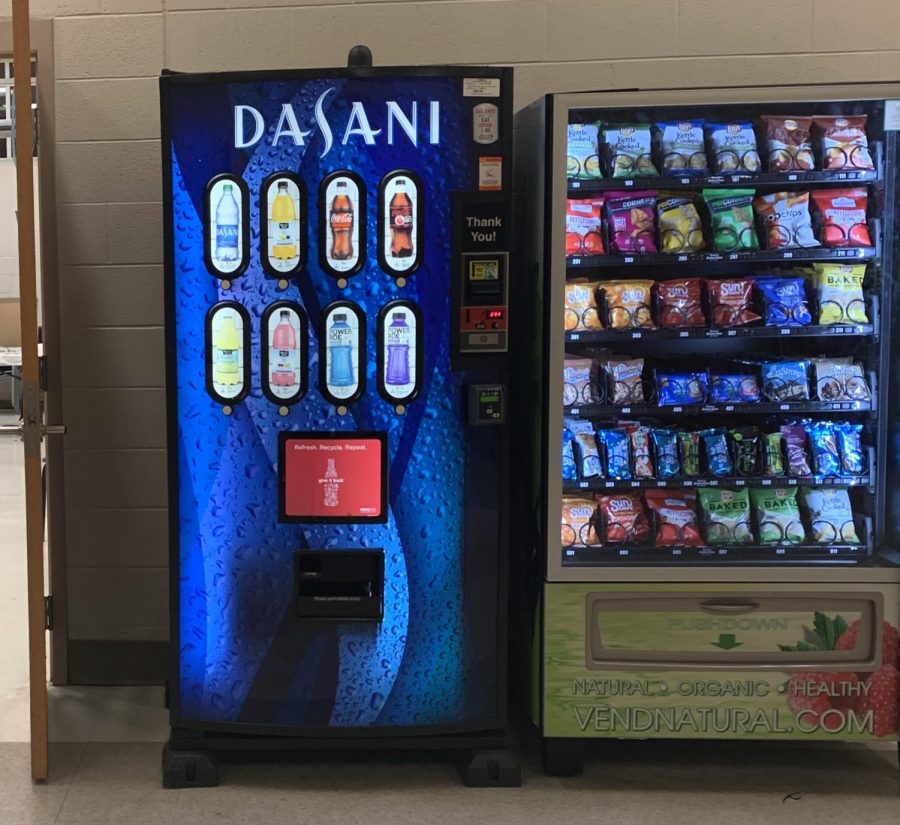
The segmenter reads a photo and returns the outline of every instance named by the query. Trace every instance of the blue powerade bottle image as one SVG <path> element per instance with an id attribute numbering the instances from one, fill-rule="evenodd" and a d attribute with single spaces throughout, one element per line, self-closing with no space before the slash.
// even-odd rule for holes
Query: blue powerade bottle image
<path id="1" fill-rule="evenodd" d="M 404 385 L 410 383 L 409 360 L 409 351 L 410 329 L 406 322 L 406 314 L 402 312 L 393 313 L 391 324 L 387 331 L 387 359 L 385 383 L 392 385 Z"/>
<path id="2" fill-rule="evenodd" d="M 328 347 L 330 355 L 329 385 L 336 387 L 352 386 L 355 382 L 353 374 L 352 357 L 352 330 L 347 321 L 347 315 L 343 313 L 336 313 L 329 334 Z"/>

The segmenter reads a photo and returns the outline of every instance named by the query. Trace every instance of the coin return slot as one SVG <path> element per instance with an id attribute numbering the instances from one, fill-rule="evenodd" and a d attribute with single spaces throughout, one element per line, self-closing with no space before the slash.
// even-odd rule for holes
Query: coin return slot
<path id="1" fill-rule="evenodd" d="M 384 573 L 384 551 L 329 550 L 325 551 L 298 551 L 295 555 L 295 610 L 298 618 L 349 621 L 381 621 L 383 614 Z"/>

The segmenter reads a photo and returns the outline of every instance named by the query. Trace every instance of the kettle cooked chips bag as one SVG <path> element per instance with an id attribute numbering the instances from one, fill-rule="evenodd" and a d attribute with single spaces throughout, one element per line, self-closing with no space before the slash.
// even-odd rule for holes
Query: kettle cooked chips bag
<path id="1" fill-rule="evenodd" d="M 836 543 L 859 544 L 860 542 L 855 528 L 852 510 L 847 489 L 831 487 L 817 488 L 804 488 L 801 492 L 801 499 L 808 513 L 811 529 L 811 540 L 815 543 L 827 544 Z"/>
<path id="2" fill-rule="evenodd" d="M 686 121 L 659 122 L 654 125 L 654 131 L 659 147 L 659 153 L 662 163 L 663 175 L 705 175 L 709 173 L 704 144 L 703 119 Z"/>
<path id="3" fill-rule="evenodd" d="M 605 126 L 602 130 L 604 149 L 612 178 L 627 178 L 641 176 L 657 176 L 658 172 L 652 161 L 651 152 L 651 133 L 649 124 L 623 124 Z"/>
<path id="4" fill-rule="evenodd" d="M 729 122 L 725 123 L 707 123 L 706 128 L 710 147 L 714 158 L 713 169 L 716 174 L 751 174 L 761 172 L 761 162 L 757 147 L 756 135 L 752 124 L 748 122 Z"/>
<path id="5" fill-rule="evenodd" d="M 569 124 L 567 128 L 567 177 L 574 179 L 600 179 L 602 176 L 598 151 L 598 126 L 594 124 Z"/>

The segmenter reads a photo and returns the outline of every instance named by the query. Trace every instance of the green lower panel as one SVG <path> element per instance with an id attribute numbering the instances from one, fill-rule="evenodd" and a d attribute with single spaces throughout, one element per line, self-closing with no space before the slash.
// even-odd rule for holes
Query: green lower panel
<path id="1" fill-rule="evenodd" d="M 621 584 L 546 584 L 544 590 L 544 620 L 542 722 L 545 737 L 824 739 L 896 741 L 900 706 L 898 624 L 900 608 L 896 586 L 817 584 L 813 585 Z"/>

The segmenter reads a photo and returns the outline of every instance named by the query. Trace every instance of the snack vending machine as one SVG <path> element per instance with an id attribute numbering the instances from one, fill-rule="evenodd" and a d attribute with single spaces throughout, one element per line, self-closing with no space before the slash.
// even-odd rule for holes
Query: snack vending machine
<path id="1" fill-rule="evenodd" d="M 892 292 L 897 250 L 896 204 L 900 86 L 868 85 L 552 94 L 521 114 L 519 170 L 532 164 L 543 172 L 519 187 L 530 192 L 543 326 L 535 331 L 538 378 L 522 391 L 535 399 L 537 469 L 530 499 L 519 506 L 540 512 L 531 610 L 534 620 L 532 713 L 543 735 L 545 768 L 556 775 L 581 771 L 581 743 L 590 738 L 730 738 L 897 741 L 900 578 L 896 509 L 888 505 L 889 434 Z"/>
<path id="2" fill-rule="evenodd" d="M 348 69 L 164 76 L 160 79 L 165 212 L 168 415 L 171 546 L 171 738 L 164 755 L 164 780 L 169 787 L 216 782 L 214 752 L 242 748 L 457 748 L 473 752 L 466 780 L 477 785 L 517 782 L 518 769 L 505 753 L 507 364 L 512 71 L 499 68 L 377 68 L 362 64 Z"/>

